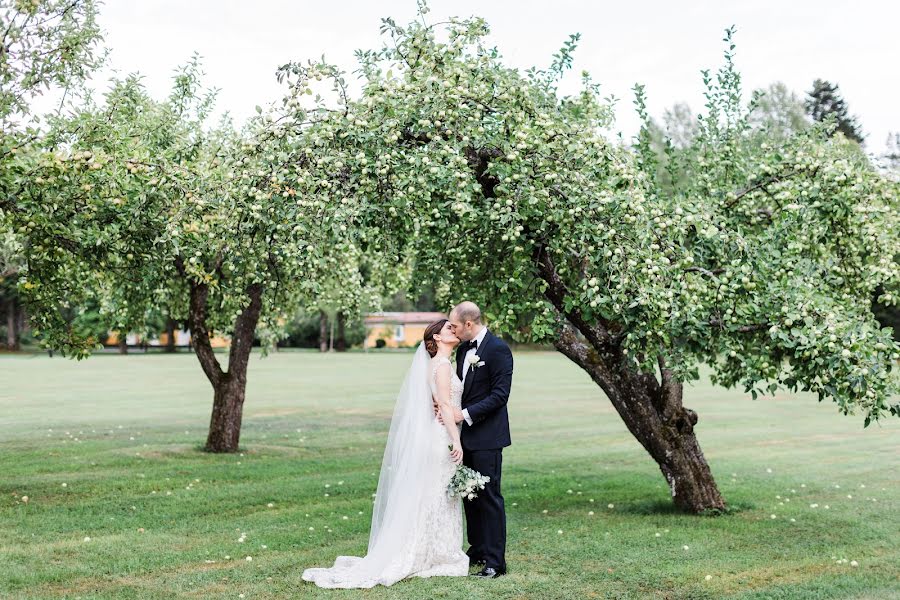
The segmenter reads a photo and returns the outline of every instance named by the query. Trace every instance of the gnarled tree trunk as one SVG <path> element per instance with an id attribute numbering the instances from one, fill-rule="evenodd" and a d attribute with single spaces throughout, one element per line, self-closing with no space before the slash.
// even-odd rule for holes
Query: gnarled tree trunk
<path id="1" fill-rule="evenodd" d="M 554 344 L 557 349 L 584 370 L 606 394 L 628 429 L 656 462 L 667 482 L 675 505 L 686 511 L 695 513 L 725 509 L 725 504 L 694 433 L 694 427 L 698 421 L 697 414 L 682 405 L 683 387 L 666 367 L 664 359 L 659 358 L 659 381 L 656 374 L 639 372 L 618 343 L 613 324 L 587 321 L 577 309 L 566 309 L 564 299 L 567 292 L 546 249 L 539 247 L 535 254 L 540 275 L 548 285 L 545 294 L 561 316 L 561 329 Z"/>
<path id="2" fill-rule="evenodd" d="M 674 380 L 661 361 L 662 384 L 654 374 L 637 372 L 619 349 L 610 348 L 601 353 L 589 345 L 570 325 L 566 325 L 555 342 L 555 347 L 589 374 L 606 394 L 628 429 L 656 462 L 667 482 L 674 504 L 685 511 L 696 512 L 725 509 L 725 503 L 720 493 L 694 433 L 694 427 L 698 420 L 696 412 L 682 406 L 682 384 Z"/>
<path id="3" fill-rule="evenodd" d="M 201 365 L 214 390 L 214 400 L 208 435 L 204 449 L 209 452 L 238 452 L 247 377 L 247 369 L 252 348 L 254 332 L 260 316 L 263 289 L 261 284 L 252 284 L 247 288 L 248 304 L 236 318 L 229 354 L 228 372 L 223 371 L 213 351 L 210 340 L 210 332 L 207 327 L 207 311 L 208 285 L 192 283 L 189 320 L 191 341 Z"/>
<path id="4" fill-rule="evenodd" d="M 544 295 L 555 308 L 560 320 L 560 329 L 554 346 L 584 370 L 606 394 L 632 434 L 655 460 L 667 482 L 675 505 L 686 511 L 696 513 L 711 510 L 724 510 L 725 503 L 720 493 L 694 433 L 698 418 L 696 413 L 682 405 L 682 386 L 666 367 L 663 357 L 659 360 L 660 380 L 653 374 L 638 372 L 620 344 L 621 326 L 603 319 L 587 319 L 578 309 L 567 305 L 566 298 L 570 293 L 558 273 L 545 244 L 534 235 L 534 261 L 540 278 L 547 284 Z M 499 179 L 487 172 L 490 161 L 503 154 L 498 148 L 470 148 L 466 150 L 467 161 L 486 198 L 495 198 Z"/>

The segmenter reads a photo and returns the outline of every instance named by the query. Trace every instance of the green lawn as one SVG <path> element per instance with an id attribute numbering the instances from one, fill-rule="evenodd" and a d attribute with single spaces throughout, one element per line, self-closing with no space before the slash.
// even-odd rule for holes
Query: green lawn
<path id="1" fill-rule="evenodd" d="M 674 513 L 661 475 L 590 380 L 561 356 L 550 353 L 518 353 L 510 410 L 513 444 L 504 454 L 504 494 L 507 502 L 509 576 L 491 581 L 456 578 L 415 579 L 365 592 L 319 590 L 299 578 L 304 567 L 330 565 L 336 554 L 364 554 L 381 455 L 395 393 L 410 358 L 409 354 L 329 355 L 295 351 L 252 360 L 240 455 L 217 456 L 201 453 L 212 394 L 193 355 L 100 355 L 80 363 L 43 356 L 0 356 L 0 598 L 326 598 L 900 598 L 900 421 L 862 428 L 862 418 L 840 416 L 834 406 L 804 395 L 758 399 L 702 384 L 686 390 L 686 405 L 698 411 L 700 442 L 733 513 L 720 517 L 695 517 Z"/>

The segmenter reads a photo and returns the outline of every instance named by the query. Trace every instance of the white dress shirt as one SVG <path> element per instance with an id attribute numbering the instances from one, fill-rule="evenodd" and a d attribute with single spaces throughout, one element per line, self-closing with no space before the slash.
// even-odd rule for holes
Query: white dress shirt
<path id="1" fill-rule="evenodd" d="M 470 367 L 469 358 L 473 355 L 477 354 L 478 348 L 480 348 L 487 333 L 487 327 L 483 327 L 473 340 L 477 342 L 477 347 L 468 350 L 463 358 L 464 366 L 462 379 L 463 385 L 468 374 L 471 369 Z M 470 426 L 474 425 L 466 408 L 461 411 L 466 423 Z"/>

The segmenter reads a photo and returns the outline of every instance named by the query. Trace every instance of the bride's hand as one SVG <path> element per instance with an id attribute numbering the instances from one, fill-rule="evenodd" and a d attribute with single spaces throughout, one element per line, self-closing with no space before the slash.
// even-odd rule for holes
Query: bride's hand
<path id="1" fill-rule="evenodd" d="M 460 445 L 454 442 L 452 449 L 450 453 L 452 459 L 454 463 L 458 465 L 462 463 L 463 455 L 463 451 Z"/>

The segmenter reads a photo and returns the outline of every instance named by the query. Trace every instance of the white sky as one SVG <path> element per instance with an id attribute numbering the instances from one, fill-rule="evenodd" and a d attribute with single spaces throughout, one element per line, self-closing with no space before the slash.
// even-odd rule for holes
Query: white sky
<path id="1" fill-rule="evenodd" d="M 897 36 L 900 3 L 895 0 L 789 0 L 595 1 L 431 0 L 430 22 L 452 16 L 482 15 L 492 27 L 492 39 L 510 64 L 521 68 L 548 66 L 552 55 L 573 32 L 583 34 L 564 91 L 576 90 L 581 69 L 589 70 L 603 92 L 619 97 L 618 126 L 629 138 L 637 128 L 630 91 L 635 81 L 646 84 L 651 114 L 658 117 L 675 102 L 687 101 L 695 111 L 703 104 L 700 68 L 717 69 L 721 62 L 723 29 L 737 24 L 737 65 L 743 75 L 745 92 L 781 80 L 802 97 L 817 76 L 838 83 L 853 114 L 858 116 L 867 134 L 867 150 L 881 152 L 889 131 L 900 131 L 900 43 Z M 110 53 L 110 66 L 123 74 L 139 70 L 154 96 L 167 94 L 173 69 L 197 51 L 203 58 L 208 85 L 221 88 L 218 104 L 240 123 L 260 104 L 264 105 L 282 96 L 274 75 L 277 66 L 291 60 L 304 60 L 322 56 L 349 72 L 355 69 L 354 49 L 380 47 L 380 18 L 391 15 L 401 25 L 415 17 L 415 0 L 305 2 L 280 0 L 105 0 L 100 19 Z M 97 77 L 96 86 L 103 89 L 108 70 Z"/>

